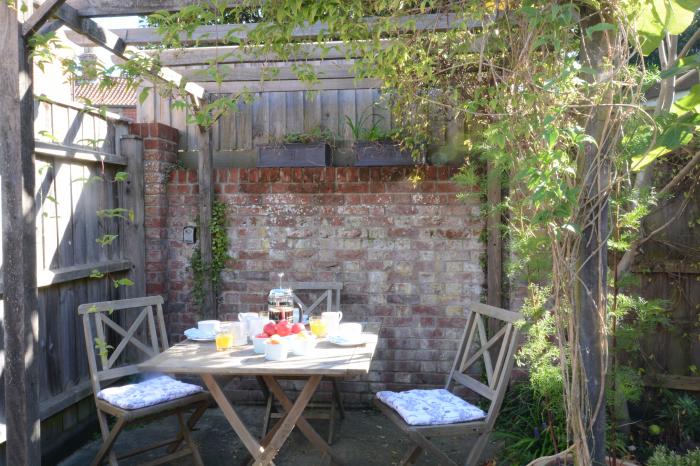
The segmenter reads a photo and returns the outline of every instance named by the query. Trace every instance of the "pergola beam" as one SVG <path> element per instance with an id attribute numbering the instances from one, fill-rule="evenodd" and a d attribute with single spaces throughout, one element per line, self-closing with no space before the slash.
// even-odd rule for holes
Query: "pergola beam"
<path id="1" fill-rule="evenodd" d="M 251 32 L 260 25 L 253 23 L 243 23 L 241 24 L 232 24 L 200 26 L 192 34 L 183 32 L 179 38 L 183 45 L 205 45 L 227 43 L 235 39 L 244 42 L 248 39 Z M 470 29 L 481 27 L 482 23 L 477 21 L 466 21 L 454 14 L 448 14 L 432 13 L 434 14 L 410 15 L 397 18 L 398 31 L 445 31 L 466 25 Z M 160 42 L 162 38 L 157 28 L 142 28 L 116 29 L 111 30 L 128 44 L 143 46 Z M 328 32 L 327 24 L 318 22 L 295 28 L 290 35 L 294 40 L 314 39 L 323 34 Z M 385 20 L 387 18 L 369 17 L 364 20 L 370 27 Z M 79 45 L 86 46 L 83 42 L 75 42 Z M 73 37 L 68 37 L 74 41 Z"/>
<path id="2" fill-rule="evenodd" d="M 26 37 L 38 31 L 55 12 L 66 0 L 45 0 L 23 24 L 22 27 L 22 35 Z"/>
<path id="3" fill-rule="evenodd" d="M 186 6 L 198 4 L 202 4 L 201 0 L 69 0 L 69 5 L 78 12 L 81 17 L 87 17 L 146 15 L 158 11 L 176 11 Z M 233 1 L 228 3 L 229 6 L 234 6 L 240 2 Z"/>
<path id="4" fill-rule="evenodd" d="M 111 31 L 100 26 L 92 20 L 81 17 L 77 10 L 68 5 L 64 5 L 56 10 L 56 17 L 68 27 L 77 33 L 89 38 L 93 42 L 120 58 L 127 60 L 133 57 L 149 57 L 143 51 L 128 45 L 118 36 Z M 166 67 L 154 70 L 152 77 L 183 89 L 187 93 L 194 97 L 198 102 L 203 100 L 206 96 L 206 90 L 195 83 L 189 82 L 181 75 L 175 71 Z"/>

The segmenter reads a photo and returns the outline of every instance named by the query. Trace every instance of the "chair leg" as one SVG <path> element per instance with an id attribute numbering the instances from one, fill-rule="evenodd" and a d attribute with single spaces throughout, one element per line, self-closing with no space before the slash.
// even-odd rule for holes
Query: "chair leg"
<path id="1" fill-rule="evenodd" d="M 126 423 L 123 419 L 119 418 L 107 437 L 105 438 L 101 447 L 93 461 L 91 466 L 99 466 L 102 462 L 105 456 L 110 452 L 113 456 L 112 448 L 114 443 L 118 437 L 124 427 Z M 114 458 L 114 462 L 116 465 L 116 455 Z M 112 461 L 110 457 L 110 465 Z"/>
<path id="2" fill-rule="evenodd" d="M 97 416 L 99 425 L 101 432 L 102 437 L 104 443 L 109 437 L 110 433 L 108 421 L 106 415 L 101 411 L 97 408 Z M 118 466 L 118 463 L 116 455 L 113 451 L 109 450 L 108 461 L 110 466 Z"/>
<path id="3" fill-rule="evenodd" d="M 489 436 L 489 432 L 485 432 L 478 435 L 476 440 L 473 445 L 465 462 L 465 466 L 476 466 L 487 444 Z"/>
<path id="4" fill-rule="evenodd" d="M 401 460 L 398 464 L 401 466 L 414 464 L 417 459 L 421 454 L 424 450 L 419 446 L 414 444 L 412 447 Z"/>
<path id="5" fill-rule="evenodd" d="M 180 428 L 180 432 L 183 436 L 184 440 L 189 447 L 195 466 L 204 466 L 197 446 L 194 442 L 191 436 L 189 427 L 185 421 L 183 414 L 180 410 L 177 415 Z"/>
<path id="6" fill-rule="evenodd" d="M 341 420 L 345 418 L 344 405 L 343 407 L 342 399 L 337 380 L 336 378 L 332 378 L 332 384 L 333 398 L 337 404 Z"/>
<path id="7" fill-rule="evenodd" d="M 205 402 L 198 406 L 193 413 L 188 419 L 187 424 L 189 431 L 194 430 L 194 427 L 199 420 L 201 418 L 208 408 L 208 403 Z M 178 449 L 183 439 L 183 434 L 179 432 L 174 442 L 169 445 L 166 450 L 168 453 L 172 453 Z"/>

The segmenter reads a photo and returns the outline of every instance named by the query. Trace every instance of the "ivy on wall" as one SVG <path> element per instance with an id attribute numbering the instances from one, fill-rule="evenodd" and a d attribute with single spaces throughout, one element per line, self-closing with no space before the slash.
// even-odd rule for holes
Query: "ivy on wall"
<path id="1" fill-rule="evenodd" d="M 190 266 L 192 270 L 194 283 L 193 288 L 194 301 L 199 305 L 201 317 L 212 317 L 207 315 L 212 311 L 215 316 L 217 310 L 205 310 L 203 306 L 204 296 L 204 280 L 208 277 L 211 281 L 215 296 L 218 295 L 220 287 L 220 275 L 226 266 L 226 262 L 230 257 L 228 253 L 229 243 L 229 239 L 226 233 L 226 207 L 225 203 L 218 201 L 214 201 L 212 211 L 211 227 L 212 243 L 212 264 L 205 264 L 201 256 L 201 252 L 199 242 L 195 247 L 190 262 Z"/>

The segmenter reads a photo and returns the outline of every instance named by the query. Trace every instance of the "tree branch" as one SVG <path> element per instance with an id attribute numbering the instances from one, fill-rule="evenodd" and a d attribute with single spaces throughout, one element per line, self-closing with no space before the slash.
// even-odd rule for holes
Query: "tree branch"
<path id="1" fill-rule="evenodd" d="M 683 58 L 688 53 L 695 43 L 696 42 L 700 39 L 700 27 L 699 29 L 695 31 L 695 32 L 687 42 L 678 55 L 678 59 Z"/>

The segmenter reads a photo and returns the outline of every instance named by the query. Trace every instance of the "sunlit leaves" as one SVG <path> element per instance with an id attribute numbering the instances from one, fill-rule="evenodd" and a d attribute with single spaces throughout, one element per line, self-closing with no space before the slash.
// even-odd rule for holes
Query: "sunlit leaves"
<path id="1" fill-rule="evenodd" d="M 132 286 L 135 284 L 131 279 L 127 278 L 120 278 L 122 279 L 113 280 L 114 289 L 115 288 L 117 288 L 121 286 Z"/>
<path id="2" fill-rule="evenodd" d="M 114 234 L 105 234 L 100 237 L 95 239 L 95 240 L 99 245 L 103 247 L 111 245 L 118 237 L 118 235 Z"/>
<path id="3" fill-rule="evenodd" d="M 680 35 L 691 24 L 696 10 L 700 7 L 700 0 L 642 0 L 639 6 L 634 3 L 635 11 L 630 15 L 637 20 L 637 31 L 640 37 L 642 52 L 647 55 L 654 51 L 659 45 L 665 33 Z"/>

